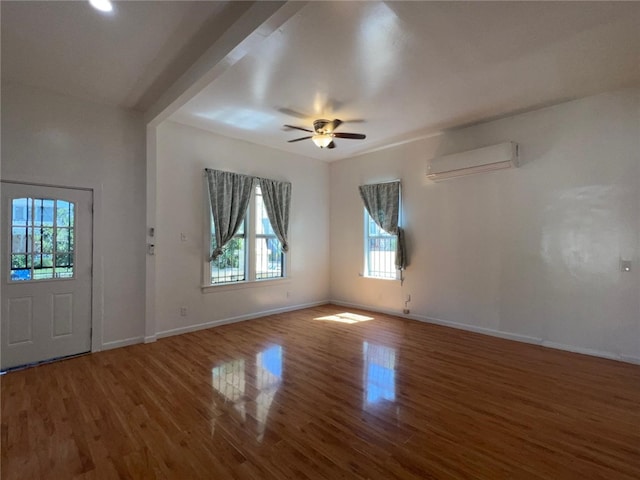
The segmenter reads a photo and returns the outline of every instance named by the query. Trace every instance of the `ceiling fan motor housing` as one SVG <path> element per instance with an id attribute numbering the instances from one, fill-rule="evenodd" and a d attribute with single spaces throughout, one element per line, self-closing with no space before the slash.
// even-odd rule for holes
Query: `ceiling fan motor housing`
<path id="1" fill-rule="evenodd" d="M 324 119 L 318 119 L 313 122 L 314 129 L 318 134 L 322 134 L 329 133 L 331 129 L 326 129 L 327 126 L 331 124 L 331 121 Z"/>

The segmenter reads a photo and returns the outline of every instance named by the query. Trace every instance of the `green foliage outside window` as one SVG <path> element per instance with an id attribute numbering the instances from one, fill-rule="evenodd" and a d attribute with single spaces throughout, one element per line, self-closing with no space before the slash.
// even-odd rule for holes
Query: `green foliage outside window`
<path id="1" fill-rule="evenodd" d="M 243 250 L 243 246 L 244 238 L 232 238 L 223 249 L 223 253 L 215 260 L 214 264 L 218 269 L 233 268 L 239 268 L 241 264 L 240 255 Z"/>

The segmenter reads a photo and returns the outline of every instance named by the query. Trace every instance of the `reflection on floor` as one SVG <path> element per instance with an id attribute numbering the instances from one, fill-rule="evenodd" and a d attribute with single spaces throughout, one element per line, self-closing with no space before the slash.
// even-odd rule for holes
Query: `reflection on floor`
<path id="1" fill-rule="evenodd" d="M 395 401 L 395 364 L 396 352 L 394 348 L 373 344 L 363 341 L 364 373 L 365 406 L 377 403 L 383 400 L 392 402 Z"/>
<path id="2" fill-rule="evenodd" d="M 226 400 L 233 404 L 234 408 L 240 415 L 243 421 L 246 419 L 246 405 L 245 390 L 246 386 L 245 379 L 245 359 L 237 359 L 212 368 L 212 385 Z"/>
<path id="3" fill-rule="evenodd" d="M 274 345 L 256 354 L 255 375 L 258 392 L 254 402 L 255 406 L 254 416 L 258 424 L 256 435 L 258 442 L 262 440 L 269 410 L 282 378 L 283 349 L 281 345 Z M 217 366 L 212 369 L 212 387 L 223 396 L 225 400 L 231 403 L 243 422 L 246 421 L 247 409 L 247 404 L 251 400 L 245 395 L 246 383 L 245 379 L 246 371 L 245 359 L 237 359 Z"/>
<path id="4" fill-rule="evenodd" d="M 256 361 L 256 385 L 259 392 L 256 398 L 256 418 L 258 422 L 258 441 L 262 441 L 269 411 L 282 379 L 283 361 L 283 348 L 279 345 L 275 345 L 257 354 Z"/>

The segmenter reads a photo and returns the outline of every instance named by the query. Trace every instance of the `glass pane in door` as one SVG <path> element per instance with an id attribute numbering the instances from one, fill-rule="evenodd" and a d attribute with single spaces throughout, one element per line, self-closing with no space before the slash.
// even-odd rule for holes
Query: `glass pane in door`
<path id="1" fill-rule="evenodd" d="M 75 227 L 74 216 L 75 203 L 60 199 L 18 198 L 12 200 L 11 217 L 11 233 L 10 252 L 11 258 L 10 281 L 17 282 L 71 278 L 74 276 L 74 231 Z"/>

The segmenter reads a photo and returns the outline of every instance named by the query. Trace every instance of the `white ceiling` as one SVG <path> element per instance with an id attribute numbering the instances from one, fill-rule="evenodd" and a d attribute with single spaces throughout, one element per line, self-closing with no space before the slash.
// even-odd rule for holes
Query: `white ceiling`
<path id="1" fill-rule="evenodd" d="M 243 2 L 139 1 L 116 2 L 114 12 L 106 14 L 96 11 L 85 1 L 1 1 L 2 63 L 2 79 L 50 90 L 62 94 L 107 104 L 144 111 L 194 62 L 247 7 Z"/>
<path id="2" fill-rule="evenodd" d="M 236 138 L 329 161 L 344 158 L 455 127 L 613 89 L 640 84 L 640 2 L 343 2 L 300 2 L 277 25 L 261 29 L 260 41 L 237 41 L 234 52 L 218 61 L 216 74 L 200 92 L 182 99 L 170 119 Z M 2 77 L 7 79 L 130 108 L 147 110 L 176 79 L 210 46 L 230 41 L 221 39 L 227 27 L 249 11 L 251 2 L 119 2 L 113 16 L 103 17 L 82 2 L 2 2 Z M 286 143 L 306 133 L 282 127 L 285 123 L 310 128 L 315 118 L 340 119 L 346 122 L 337 131 L 367 134 L 366 141 L 338 139 L 334 150 L 320 150 L 309 141 Z M 246 40 L 256 31 L 244 31 Z"/>

